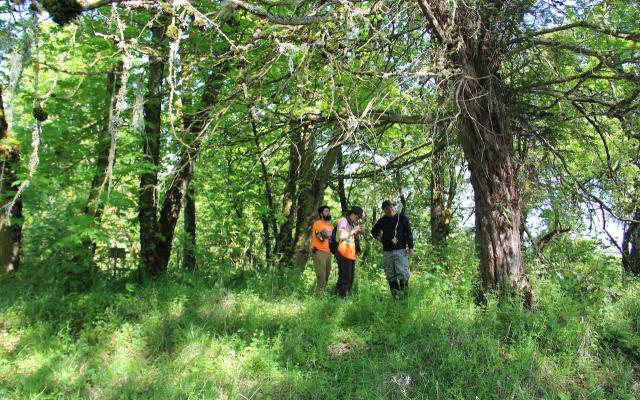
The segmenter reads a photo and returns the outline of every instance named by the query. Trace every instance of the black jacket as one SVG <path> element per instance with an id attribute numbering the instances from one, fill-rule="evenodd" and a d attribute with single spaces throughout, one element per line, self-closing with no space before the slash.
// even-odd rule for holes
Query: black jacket
<path id="1" fill-rule="evenodd" d="M 384 215 L 376 222 L 371 231 L 371 235 L 376 239 L 382 230 L 382 242 L 384 251 L 400 250 L 405 248 L 414 249 L 411 227 L 408 218 L 403 214 L 398 213 L 393 217 L 391 217 Z M 394 235 L 397 239 L 397 244 L 392 242 Z"/>

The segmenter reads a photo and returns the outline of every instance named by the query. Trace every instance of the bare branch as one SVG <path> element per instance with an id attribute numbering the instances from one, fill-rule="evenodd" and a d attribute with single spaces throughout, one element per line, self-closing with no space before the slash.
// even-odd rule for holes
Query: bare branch
<path id="1" fill-rule="evenodd" d="M 520 92 L 526 91 L 530 89 L 553 85 L 556 84 L 567 83 L 572 81 L 577 80 L 588 78 L 598 78 L 609 79 L 609 77 L 605 76 L 596 75 L 595 72 L 599 70 L 604 66 L 601 62 L 593 68 L 582 73 L 548 81 L 536 82 L 531 84 L 520 86 L 513 89 Z"/>
<path id="2" fill-rule="evenodd" d="M 270 7 L 277 6 L 288 6 L 297 5 L 303 2 L 301 1 L 303 0 L 283 0 L 277 1 L 261 0 L 257 0 L 261 3 L 267 6 L 272 6 Z"/>
<path id="3" fill-rule="evenodd" d="M 556 236 L 560 234 L 570 232 L 569 228 L 555 228 L 545 234 L 535 243 L 536 251 L 538 254 L 542 254 L 547 244 Z"/>
<path id="4" fill-rule="evenodd" d="M 431 144 L 432 143 L 424 143 L 408 150 L 400 154 L 391 160 L 385 165 L 373 170 L 362 172 L 349 174 L 345 174 L 342 178 L 351 179 L 358 179 L 374 177 L 379 174 L 383 174 L 389 171 L 399 171 L 415 164 L 430 157 L 433 153 L 433 149 L 427 152 L 410 158 L 406 158 L 409 154 L 413 153 Z M 436 152 L 444 150 L 447 145 L 448 144 L 444 143 L 434 149 Z"/>
<path id="5" fill-rule="evenodd" d="M 568 83 L 576 80 L 595 79 L 612 80 L 610 81 L 621 80 L 628 80 L 633 77 L 630 73 L 628 76 L 620 76 L 619 74 L 613 75 L 604 75 L 593 73 L 597 70 L 595 69 L 583 73 L 553 80 L 537 82 L 521 86 L 515 87 L 513 90 L 517 92 L 525 92 L 532 89 L 538 88 L 564 83 Z"/>
<path id="6" fill-rule="evenodd" d="M 373 120 L 377 122 L 397 123 L 402 124 L 425 124 L 427 121 L 424 116 L 418 115 L 406 115 L 396 114 L 384 112 L 376 112 L 374 111 L 369 114 Z"/>
<path id="7" fill-rule="evenodd" d="M 622 255 L 626 254 L 625 253 L 622 248 L 618 242 L 610 233 L 607 228 L 606 223 L 606 215 L 605 210 L 601 207 L 600 207 L 602 222 L 602 228 L 604 232 L 607 236 L 611 244 L 615 246 Z"/>
<path id="8" fill-rule="evenodd" d="M 97 1 L 87 2 L 83 2 L 82 7 L 83 11 L 88 11 L 96 9 L 109 4 L 116 3 L 121 3 L 125 1 L 123 0 L 95 0 Z"/>
<path id="9" fill-rule="evenodd" d="M 585 22 L 577 22 L 529 33 L 527 35 L 516 38 L 507 44 L 510 45 L 529 40 L 534 37 L 546 35 L 552 33 L 570 30 L 576 28 L 584 28 L 610 36 L 630 40 L 636 42 L 640 42 L 640 33 L 636 32 L 632 32 L 613 29 Z"/>
<path id="10" fill-rule="evenodd" d="M 562 99 L 573 102 L 588 103 L 597 104 L 608 107 L 614 107 L 617 103 L 611 101 L 602 97 L 590 96 L 581 96 L 554 90 L 549 90 L 537 89 L 531 92 L 535 93 L 551 96 L 558 99 Z"/>
<path id="11" fill-rule="evenodd" d="M 593 57 L 598 59 L 605 64 L 606 62 L 607 55 L 613 53 L 613 50 L 605 51 L 598 51 L 570 43 L 558 41 L 538 39 L 532 39 L 531 42 L 534 45 L 538 45 L 550 48 L 567 50 L 578 54 Z"/>
<path id="12" fill-rule="evenodd" d="M 640 222 L 632 219 L 624 218 L 620 216 L 600 198 L 592 193 L 585 187 L 583 183 L 578 180 L 571 171 L 567 162 L 560 152 L 541 135 L 537 135 L 543 143 L 561 163 L 565 171 L 571 179 L 584 195 L 594 201 L 616 219 L 623 222 Z"/>
<path id="13" fill-rule="evenodd" d="M 420 9 L 426 18 L 428 24 L 432 26 L 433 32 L 438 38 L 442 43 L 451 43 L 451 39 L 432 10 L 431 5 L 427 1 L 423 0 L 418 0 L 418 4 Z"/>

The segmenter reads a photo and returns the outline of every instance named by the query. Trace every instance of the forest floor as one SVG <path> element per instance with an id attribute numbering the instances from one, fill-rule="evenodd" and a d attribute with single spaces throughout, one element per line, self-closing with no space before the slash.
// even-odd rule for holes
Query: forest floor
<path id="1" fill-rule="evenodd" d="M 173 272 L 161 279 L 140 285 L 132 280 L 100 278 L 88 290 L 70 286 L 69 280 L 40 268 L 25 267 L 19 273 L 0 277 L 0 398 L 187 399 L 640 399 L 640 282 L 632 280 L 596 300 L 572 293 L 555 279 L 533 278 L 537 301 L 533 310 L 491 299 L 485 306 L 474 305 L 471 287 L 456 271 L 414 273 L 409 297 L 406 302 L 392 300 L 380 269 L 369 266 L 357 270 L 355 291 L 348 300 L 313 293 L 314 275 L 310 268 L 302 274 L 246 270 L 221 276 Z M 335 270 L 329 285 L 335 284 Z"/>

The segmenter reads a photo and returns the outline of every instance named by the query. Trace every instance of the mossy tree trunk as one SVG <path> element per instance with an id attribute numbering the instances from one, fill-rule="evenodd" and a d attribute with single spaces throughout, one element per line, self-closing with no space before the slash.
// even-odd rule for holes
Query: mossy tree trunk
<path id="1" fill-rule="evenodd" d="M 163 84 L 165 68 L 165 60 L 161 53 L 151 56 L 147 71 L 148 75 L 147 90 L 143 109 L 144 113 L 145 125 L 142 141 L 142 153 L 146 164 L 143 172 L 140 177 L 139 204 L 139 210 L 138 217 L 140 228 L 141 265 L 143 272 L 151 276 L 156 276 L 164 272 L 159 255 L 158 240 L 157 203 L 158 172 L 160 165 L 161 119 L 163 96 Z M 151 29 L 152 35 L 152 42 L 156 48 L 161 48 L 166 39 L 164 26 L 155 24 Z"/>
<path id="2" fill-rule="evenodd" d="M 11 141 L 14 139 L 8 130 L 8 124 L 6 120 L 2 95 L 2 86 L 0 86 L 0 268 L 6 272 L 10 272 L 18 269 L 20 262 L 20 254 L 22 235 L 22 201 L 18 198 L 10 211 L 8 208 L 17 190 L 17 176 L 16 171 L 20 158 L 19 146 Z"/>
<path id="3" fill-rule="evenodd" d="M 500 14 L 500 4 L 493 2 L 476 2 L 474 12 L 453 12 L 448 1 L 435 1 L 417 0 L 418 5 L 437 43 L 444 47 L 448 65 L 458 72 L 448 86 L 456 91 L 457 107 L 459 111 L 457 124 L 459 139 L 470 171 L 475 203 L 476 239 L 480 259 L 481 299 L 486 292 L 501 290 L 522 294 L 526 305 L 531 303 L 531 291 L 521 255 L 520 228 L 521 222 L 520 203 L 514 158 L 513 134 L 507 109 L 508 100 L 499 76 L 501 41 L 503 32 L 499 28 L 505 15 Z M 458 4 L 461 11 L 469 5 Z"/>

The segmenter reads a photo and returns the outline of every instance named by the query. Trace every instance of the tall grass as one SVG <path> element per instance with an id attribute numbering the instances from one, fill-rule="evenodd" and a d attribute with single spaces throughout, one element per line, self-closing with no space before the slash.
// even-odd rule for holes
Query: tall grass
<path id="1" fill-rule="evenodd" d="M 614 293 L 591 297 L 580 295 L 581 287 L 571 289 L 554 273 L 533 274 L 537 303 L 533 310 L 492 299 L 482 308 L 473 303 L 474 262 L 460 248 L 439 261 L 425 253 L 417 260 L 408 302 L 392 301 L 375 259 L 358 266 L 356 291 L 345 302 L 331 295 L 313 295 L 313 273 L 227 272 L 215 277 L 174 271 L 159 281 L 143 283 L 98 279 L 89 291 L 72 291 L 52 269 L 27 265 L 19 274 L 0 277 L 0 397 L 10 399 L 116 398 L 291 399 L 570 399 L 631 399 L 640 398 L 639 346 L 640 284 L 633 280 L 619 284 Z"/>

